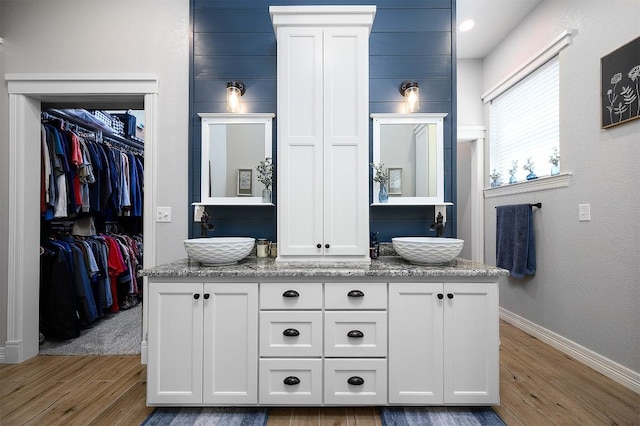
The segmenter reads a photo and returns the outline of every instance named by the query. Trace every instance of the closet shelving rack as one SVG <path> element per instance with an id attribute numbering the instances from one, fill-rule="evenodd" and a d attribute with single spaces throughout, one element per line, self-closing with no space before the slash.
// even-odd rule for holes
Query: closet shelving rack
<path id="1" fill-rule="evenodd" d="M 137 141 L 126 138 L 114 133 L 110 132 L 104 128 L 94 123 L 89 122 L 59 109 L 47 109 L 42 112 L 42 119 L 60 119 L 83 129 L 87 131 L 95 133 L 98 140 L 103 140 L 124 148 L 132 149 L 138 151 L 137 153 L 142 154 L 144 151 L 144 144 Z"/>

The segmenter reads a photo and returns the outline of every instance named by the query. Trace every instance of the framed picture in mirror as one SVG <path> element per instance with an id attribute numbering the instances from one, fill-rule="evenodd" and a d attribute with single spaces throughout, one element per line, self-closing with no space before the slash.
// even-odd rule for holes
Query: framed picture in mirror
<path id="1" fill-rule="evenodd" d="M 389 182 L 388 195 L 402 195 L 402 168 L 389 168 Z"/>
<path id="2" fill-rule="evenodd" d="M 253 176 L 253 169 L 238 169 L 237 178 L 237 196 L 252 196 L 253 194 L 252 188 Z"/>

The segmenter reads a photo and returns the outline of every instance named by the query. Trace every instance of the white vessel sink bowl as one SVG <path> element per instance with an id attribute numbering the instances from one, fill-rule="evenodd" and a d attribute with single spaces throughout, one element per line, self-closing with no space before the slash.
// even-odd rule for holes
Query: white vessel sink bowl
<path id="1" fill-rule="evenodd" d="M 213 237 L 211 238 L 199 238 L 184 240 L 184 245 L 189 258 L 197 261 L 203 264 L 216 266 L 233 264 L 249 255 L 254 246 L 255 239 L 248 237 Z"/>
<path id="2" fill-rule="evenodd" d="M 451 238 L 425 237 L 394 237 L 392 241 L 393 246 L 398 255 L 411 263 L 422 265 L 431 265 L 442 264 L 450 262 L 457 258 L 463 248 L 464 240 Z"/>

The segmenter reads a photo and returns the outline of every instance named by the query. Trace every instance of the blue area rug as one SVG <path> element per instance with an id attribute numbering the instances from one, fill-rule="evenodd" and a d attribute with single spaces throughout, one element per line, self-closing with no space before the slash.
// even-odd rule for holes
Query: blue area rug
<path id="1" fill-rule="evenodd" d="M 267 409 L 223 407 L 159 407 L 152 412 L 142 424 L 144 426 L 161 425 L 190 426 L 194 425 L 203 426 L 211 426 L 215 425 L 226 426 L 265 426 L 267 422 Z"/>
<path id="2" fill-rule="evenodd" d="M 393 408 L 381 408 L 380 412 L 383 426 L 456 426 L 460 425 L 469 426 L 505 426 L 505 424 L 497 414 L 489 407 L 395 407 Z"/>

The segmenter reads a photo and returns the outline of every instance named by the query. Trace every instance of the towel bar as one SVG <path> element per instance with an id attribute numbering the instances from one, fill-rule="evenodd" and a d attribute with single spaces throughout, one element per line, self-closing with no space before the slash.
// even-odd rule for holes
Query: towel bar
<path id="1" fill-rule="evenodd" d="M 542 203 L 540 202 L 536 203 L 530 203 L 529 206 L 532 207 L 542 208 Z M 500 206 L 495 206 L 495 208 L 499 207 Z"/>

